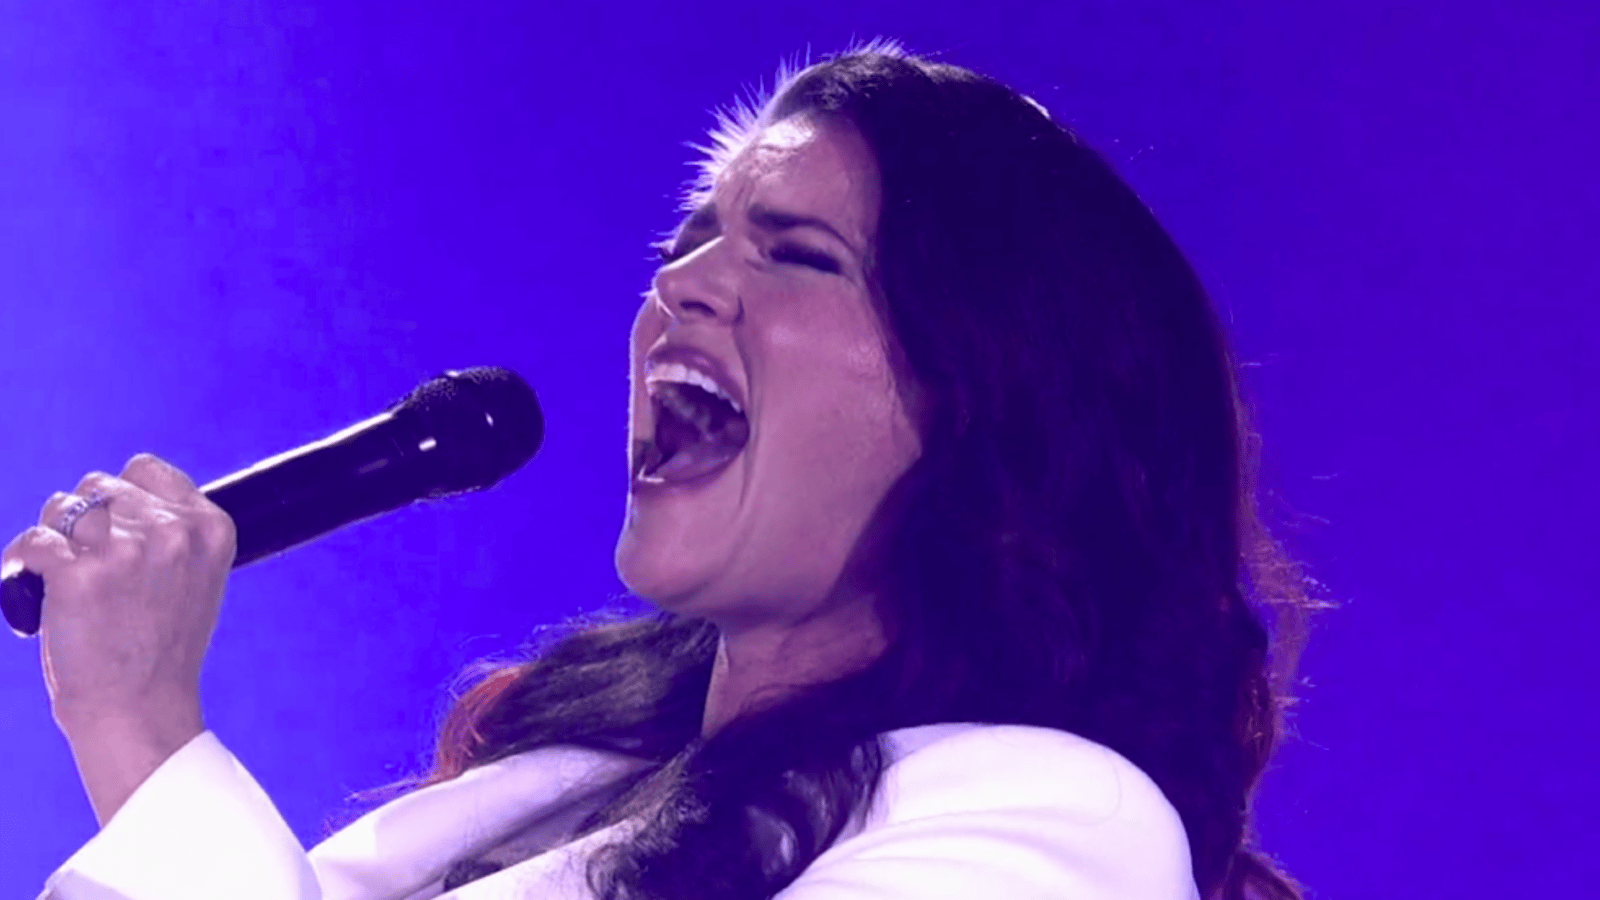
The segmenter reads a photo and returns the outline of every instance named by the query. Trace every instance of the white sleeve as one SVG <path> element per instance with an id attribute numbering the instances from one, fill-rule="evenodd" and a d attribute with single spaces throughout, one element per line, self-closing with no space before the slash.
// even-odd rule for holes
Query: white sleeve
<path id="1" fill-rule="evenodd" d="M 1196 900 L 1186 836 L 1179 817 L 1157 787 L 1140 770 L 1107 748 L 1069 734 L 1040 728 L 1001 726 L 980 728 L 930 744 L 888 768 L 878 804 L 861 828 L 826 851 L 775 900 L 970 900 L 976 896 L 1001 900 Z"/>
<path id="2" fill-rule="evenodd" d="M 141 784 L 103 829 L 48 879 L 41 900 L 321 900 L 321 892 L 306 853 L 262 788 L 212 733 L 206 731 L 178 750 Z"/>

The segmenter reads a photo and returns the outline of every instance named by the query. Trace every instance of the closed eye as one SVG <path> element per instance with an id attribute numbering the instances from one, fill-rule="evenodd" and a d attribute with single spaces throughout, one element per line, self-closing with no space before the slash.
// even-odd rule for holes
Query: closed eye
<path id="1" fill-rule="evenodd" d="M 793 244 L 779 244 L 770 251 L 771 258 L 777 262 L 799 264 L 832 274 L 839 274 L 842 270 L 840 264 L 831 256 L 823 252 Z"/>
<path id="2" fill-rule="evenodd" d="M 842 273 L 842 267 L 836 259 L 825 252 L 795 244 L 778 244 L 768 253 L 775 262 L 803 265 L 826 273 L 837 274 Z M 699 242 L 668 239 L 652 245 L 662 265 L 668 265 L 693 253 L 699 247 Z"/>

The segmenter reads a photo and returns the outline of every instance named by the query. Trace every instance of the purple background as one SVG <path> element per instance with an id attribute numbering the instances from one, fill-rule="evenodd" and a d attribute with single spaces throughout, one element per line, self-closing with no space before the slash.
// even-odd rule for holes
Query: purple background
<path id="1" fill-rule="evenodd" d="M 946 3 L 837 0 L 807 4 L 430 4 L 0 0 L 0 391 L 0 531 L 23 529 L 48 493 L 148 448 L 207 480 L 370 415 L 441 369 L 490 363 L 519 369 L 541 392 L 550 428 L 541 457 L 495 492 L 369 522 L 235 578 L 205 680 L 210 720 L 311 842 L 354 790 L 396 778 L 420 763 L 448 678 L 470 659 L 511 649 L 534 628 L 619 594 L 610 556 L 625 493 L 626 326 L 653 266 L 644 244 L 674 221 L 674 196 L 712 107 L 765 80 L 781 58 L 882 34 L 1013 82 L 1108 151 L 1187 248 L 1231 322 L 1261 406 L 1277 515 L 1295 524 L 1285 535 L 1344 606 L 1323 617 L 1303 666 L 1312 687 L 1259 803 L 1264 842 L 1323 898 L 1584 896 L 1600 883 L 1592 690 L 1597 679 L 1596 442 L 1600 12 L 1594 4 L 1192 2 Z M 95 829 L 64 742 L 51 722 L 32 643 L 0 641 L 0 897 L 25 897 Z"/>

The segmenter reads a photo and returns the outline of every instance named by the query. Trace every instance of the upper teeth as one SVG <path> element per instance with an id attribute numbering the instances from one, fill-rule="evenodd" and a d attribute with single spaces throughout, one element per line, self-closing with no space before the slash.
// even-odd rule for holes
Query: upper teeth
<path id="1" fill-rule="evenodd" d="M 726 402 L 742 415 L 743 411 L 739 403 L 718 385 L 715 380 L 704 372 L 676 362 L 663 362 L 652 366 L 646 380 L 647 385 L 662 382 L 686 383 L 700 388 L 718 397 Z"/>

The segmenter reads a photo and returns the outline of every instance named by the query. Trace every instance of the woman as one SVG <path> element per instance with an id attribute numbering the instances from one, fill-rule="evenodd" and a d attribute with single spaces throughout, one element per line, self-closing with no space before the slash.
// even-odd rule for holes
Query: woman
<path id="1" fill-rule="evenodd" d="M 75 494 L 110 498 L 104 508 L 58 494 L 33 528 L 5 553 L 47 578 L 44 648 L 53 701 L 105 830 L 52 879 L 47 896 L 173 899 L 218 895 L 363 900 L 514 897 L 697 898 L 1296 898 L 1298 889 L 1250 846 L 1249 799 L 1273 747 L 1307 593 L 1255 516 L 1245 417 L 1223 333 L 1194 273 L 1157 222 L 1105 162 L 1030 100 L 986 78 L 873 45 L 803 70 L 761 110 L 722 126 L 633 330 L 632 486 L 616 559 L 623 581 L 662 614 L 578 628 L 526 663 L 496 670 L 458 702 L 441 735 L 437 767 L 422 785 L 303 855 L 256 786 L 204 728 L 195 689 L 232 549 L 231 523 L 183 475 L 152 457 L 137 457 L 120 478 L 90 475 Z M 1274 611 L 1284 643 L 1269 660 L 1267 633 L 1251 602 Z"/>

